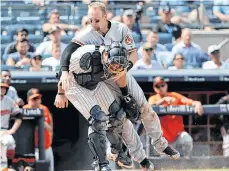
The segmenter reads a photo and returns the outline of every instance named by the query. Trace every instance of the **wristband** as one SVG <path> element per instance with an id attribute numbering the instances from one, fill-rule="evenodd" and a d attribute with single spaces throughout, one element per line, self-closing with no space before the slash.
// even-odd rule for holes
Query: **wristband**
<path id="1" fill-rule="evenodd" d="M 59 92 L 56 94 L 61 95 L 65 95 L 65 93 L 59 93 Z"/>

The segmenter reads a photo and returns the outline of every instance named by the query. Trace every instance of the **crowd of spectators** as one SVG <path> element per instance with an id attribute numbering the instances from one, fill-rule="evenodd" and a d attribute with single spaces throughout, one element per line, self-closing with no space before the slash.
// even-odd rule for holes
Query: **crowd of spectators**
<path id="1" fill-rule="evenodd" d="M 111 20 L 122 22 L 127 25 L 131 31 L 138 50 L 139 60 L 133 69 L 186 69 L 201 68 L 206 69 L 229 68 L 228 60 L 226 63 L 220 59 L 220 48 L 215 45 L 210 46 L 207 52 L 203 51 L 200 46 L 192 41 L 192 31 L 188 28 L 183 27 L 182 23 L 191 24 L 201 22 L 207 27 L 203 28 L 209 30 L 215 29 L 210 26 L 209 14 L 206 10 L 207 8 L 206 4 L 195 1 L 175 1 L 161 0 L 159 4 L 157 14 L 160 19 L 154 22 L 151 29 L 142 30 L 140 21 L 142 18 L 146 21 L 145 19 L 147 15 L 143 10 L 144 6 L 154 2 L 152 1 L 138 1 L 132 2 L 138 6 L 131 9 L 124 8 L 124 12 L 115 8 L 108 11 L 107 17 Z M 47 21 L 42 24 L 43 36 L 43 42 L 33 44 L 30 40 L 30 32 L 26 27 L 20 28 L 16 31 L 15 37 L 15 41 L 9 44 L 5 47 L 4 52 L 1 56 L 1 65 L 10 69 L 21 69 L 33 71 L 38 71 L 42 70 L 49 71 L 54 71 L 58 69 L 61 56 L 61 54 L 65 48 L 67 42 L 62 41 L 62 37 L 67 35 L 71 38 L 68 39 L 69 42 L 75 35 L 79 34 L 80 29 L 84 29 L 91 23 L 86 15 L 81 17 L 81 25 L 74 25 L 67 23 L 66 24 L 61 21 L 61 12 L 56 9 L 53 9 L 46 15 Z M 229 21 L 229 5 L 227 1 L 215 0 L 213 0 L 208 2 L 215 4 L 212 10 L 212 15 L 219 21 L 226 23 Z M 56 1 L 35 0 L 31 1 L 25 1 L 25 3 L 32 3 L 39 6 L 44 6 L 48 4 L 54 4 L 60 2 L 68 2 L 66 1 Z M 170 35 L 171 35 L 171 41 L 161 44 L 160 35 L 164 33 Z M 117 1 L 105 1 L 105 4 L 107 4 L 108 8 L 113 4 L 117 5 Z M 82 4 L 87 4 L 91 2 L 90 0 L 86 1 L 82 1 Z M 145 58 L 150 54 L 151 56 L 151 60 Z M 71 2 L 77 6 L 78 2 Z M 177 56 L 182 56 L 182 58 L 177 59 Z M 194 5 L 199 4 L 198 8 Z M 72 32 L 71 36 L 67 34 Z M 145 9 L 150 9 L 150 6 Z"/>

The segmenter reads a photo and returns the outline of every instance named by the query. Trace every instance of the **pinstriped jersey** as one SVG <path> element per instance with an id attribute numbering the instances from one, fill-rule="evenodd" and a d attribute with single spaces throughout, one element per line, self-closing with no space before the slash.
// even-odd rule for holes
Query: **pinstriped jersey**
<path id="1" fill-rule="evenodd" d="M 2 100 L 0 101 L 1 105 L 1 128 L 8 129 L 9 125 L 10 116 L 12 115 L 16 115 L 16 114 L 20 113 L 20 110 L 18 106 L 14 101 L 14 100 L 7 96 L 4 96 Z"/>
<path id="2" fill-rule="evenodd" d="M 107 46 L 111 45 L 112 42 L 120 42 L 128 51 L 129 52 L 136 50 L 135 44 L 133 40 L 132 34 L 128 27 L 124 24 L 119 22 L 113 21 L 109 21 L 111 22 L 111 26 L 109 30 L 104 37 L 103 35 L 102 35 L 98 32 L 94 30 L 93 29 L 90 25 L 85 29 L 80 32 L 73 38 L 72 42 L 74 42 L 80 45 L 91 44 L 98 46 L 104 45 Z"/>

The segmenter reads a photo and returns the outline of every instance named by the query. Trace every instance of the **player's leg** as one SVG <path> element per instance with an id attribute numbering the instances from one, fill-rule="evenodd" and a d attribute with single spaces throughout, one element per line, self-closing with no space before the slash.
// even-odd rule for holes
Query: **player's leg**
<path id="1" fill-rule="evenodd" d="M 182 156 L 187 157 L 191 157 L 193 146 L 193 140 L 191 136 L 191 135 L 184 131 L 184 132 L 181 133 L 179 137 L 178 135 L 178 138 L 177 138 L 175 143 L 177 148 L 180 150 Z"/>
<path id="2" fill-rule="evenodd" d="M 1 146 L 0 153 L 0 169 L 3 169 L 8 167 L 7 164 L 7 158 L 6 154 L 7 150 L 7 146 L 2 143 L 0 143 L 0 148 Z"/>
<path id="3" fill-rule="evenodd" d="M 127 82 L 128 90 L 130 94 L 136 101 L 139 106 L 143 109 L 141 113 L 140 118 L 146 130 L 146 131 L 151 138 L 152 139 L 152 143 L 156 148 L 157 151 L 161 153 L 163 152 L 172 157 L 177 158 L 179 157 L 179 153 L 175 150 L 171 148 L 168 144 L 167 140 L 162 136 L 162 132 L 161 128 L 160 121 L 157 115 L 152 109 L 151 105 L 149 105 L 144 95 L 144 93 L 136 81 L 133 77 L 133 76 L 128 73 L 127 74 Z M 121 98 L 122 95 L 120 90 L 118 86 L 111 80 L 107 80 L 106 83 L 108 86 L 113 92 L 117 96 Z"/>
<path id="4" fill-rule="evenodd" d="M 2 168 L 6 168 L 8 167 L 7 165 L 8 161 L 7 156 L 7 149 L 12 150 L 16 149 L 15 148 L 15 141 L 12 135 L 5 135 L 0 138 L 1 140 L 0 139 L 1 153 L 1 166 Z"/>
<path id="5" fill-rule="evenodd" d="M 109 163 L 106 157 L 106 134 L 108 117 L 106 115 L 101 109 L 101 108 L 97 103 L 96 99 L 94 99 L 93 94 L 93 92 L 80 86 L 76 83 L 74 79 L 72 79 L 72 84 L 70 84 L 70 88 L 65 92 L 66 96 L 69 100 L 84 117 L 89 121 L 88 142 L 89 147 L 92 153 L 94 158 L 99 161 L 99 170 L 104 171 L 110 171 Z"/>
<path id="6" fill-rule="evenodd" d="M 53 151 L 51 147 L 45 150 L 46 157 L 45 155 L 47 162 L 48 160 L 50 164 L 49 168 L 49 171 L 54 171 L 54 160 Z"/>
<path id="7" fill-rule="evenodd" d="M 159 153 L 164 153 L 170 157 L 174 159 L 176 159 L 180 157 L 180 155 L 178 151 L 169 146 L 167 141 L 162 135 L 162 133 L 160 121 L 158 115 L 153 111 L 152 107 L 148 103 L 146 99 L 143 91 L 134 78 L 131 74 L 127 73 L 127 77 L 128 89 L 129 93 L 131 94 L 138 104 L 140 107 L 141 105 L 142 111 L 140 117 L 143 124 L 147 133 L 151 138 L 152 139 L 152 143 L 156 149 Z"/>
<path id="8" fill-rule="evenodd" d="M 107 137 L 109 141 L 111 144 L 111 153 L 116 154 L 117 156 L 116 161 L 119 166 L 130 169 L 131 167 L 132 169 L 132 162 L 130 158 L 124 153 L 122 146 L 122 138 L 123 122 L 126 117 L 126 113 L 125 112 L 120 106 L 120 105 L 115 99 L 111 91 L 106 85 L 104 82 L 102 82 L 98 84 L 94 98 L 97 99 L 99 105 L 103 107 L 102 109 L 107 113 L 109 113 L 109 121 L 107 133 Z"/>
<path id="9" fill-rule="evenodd" d="M 143 148 L 143 146 L 139 137 L 136 131 L 133 126 L 132 122 L 129 121 L 131 120 L 125 119 L 124 118 L 123 127 L 123 131 L 122 136 L 129 150 L 131 155 L 134 159 L 136 161 L 140 163 L 144 170 L 153 170 L 154 168 L 153 164 L 146 158 L 145 152 Z M 121 97 L 115 91 L 111 91 L 120 105 L 121 101 L 120 99 Z M 109 83 L 113 84 L 112 82 L 106 81 L 106 85 L 109 85 Z M 108 86 L 109 89 L 113 89 L 112 87 Z"/>
<path id="10" fill-rule="evenodd" d="M 143 150 L 143 145 L 141 141 L 139 136 L 134 128 L 134 127 L 131 121 L 127 119 L 125 119 L 123 128 L 123 132 L 122 136 L 124 140 L 125 144 L 127 147 L 130 153 L 131 157 L 133 157 L 133 159 L 141 165 L 144 170 L 150 171 L 154 170 L 154 166 L 152 162 L 151 162 L 146 158 L 146 154 L 144 148 Z"/>

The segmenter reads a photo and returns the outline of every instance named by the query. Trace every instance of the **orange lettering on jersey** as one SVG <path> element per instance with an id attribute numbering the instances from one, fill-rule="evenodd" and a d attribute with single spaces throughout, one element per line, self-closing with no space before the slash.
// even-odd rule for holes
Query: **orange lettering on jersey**
<path id="1" fill-rule="evenodd" d="M 6 115 L 10 114 L 10 110 L 1 110 L 1 115 Z"/>
<path id="2" fill-rule="evenodd" d="M 131 37 L 132 36 L 127 35 L 125 38 L 125 43 L 128 45 L 132 44 L 133 40 Z"/>

